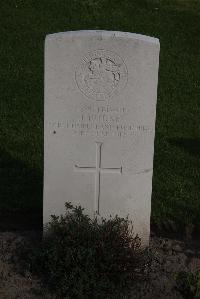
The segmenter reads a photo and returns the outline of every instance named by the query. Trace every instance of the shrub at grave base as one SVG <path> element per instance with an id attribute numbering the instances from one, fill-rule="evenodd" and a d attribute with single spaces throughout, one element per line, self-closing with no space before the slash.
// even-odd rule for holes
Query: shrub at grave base
<path id="1" fill-rule="evenodd" d="M 88 216 L 83 214 L 83 209 L 80 207 L 73 207 L 70 203 L 66 203 L 66 214 L 60 217 L 52 216 L 52 220 L 46 228 L 46 232 L 40 248 L 31 257 L 31 267 L 33 271 L 42 276 L 43 280 L 50 288 L 54 292 L 62 298 L 117 298 L 126 292 L 133 283 L 141 274 L 139 267 L 141 263 L 142 251 L 140 248 L 140 238 L 133 236 L 132 226 L 128 219 L 116 217 L 108 220 L 102 219 L 101 223 L 96 219 L 92 220 Z"/>
<path id="2" fill-rule="evenodd" d="M 194 273 L 190 272 L 181 272 L 177 274 L 176 279 L 179 291 L 181 292 L 184 298 L 196 299 L 200 299 L 200 271 L 198 271 Z"/>

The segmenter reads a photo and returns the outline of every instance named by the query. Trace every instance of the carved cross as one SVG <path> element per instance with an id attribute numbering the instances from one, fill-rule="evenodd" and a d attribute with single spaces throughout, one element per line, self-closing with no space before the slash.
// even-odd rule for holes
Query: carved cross
<path id="1" fill-rule="evenodd" d="M 100 195 L 101 178 L 101 174 L 105 173 L 116 174 L 122 174 L 122 167 L 118 168 L 102 168 L 101 165 L 101 157 L 102 143 L 100 142 L 96 142 L 96 163 L 95 167 L 81 166 L 75 165 L 74 167 L 74 171 L 89 173 L 94 173 L 95 175 L 95 195 L 94 202 L 95 212 L 99 215 Z"/>

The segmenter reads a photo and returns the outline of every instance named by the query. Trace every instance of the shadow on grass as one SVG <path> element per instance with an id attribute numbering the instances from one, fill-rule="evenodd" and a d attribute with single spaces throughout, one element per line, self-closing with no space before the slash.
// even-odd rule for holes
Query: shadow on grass
<path id="1" fill-rule="evenodd" d="M 14 158 L 8 153 L 0 148 L 0 230 L 19 230 L 42 229 L 42 186 L 43 184 L 42 173 L 36 171 L 27 167 L 23 162 L 18 160 Z"/>
<path id="2" fill-rule="evenodd" d="M 171 145 L 178 147 L 192 155 L 198 157 L 200 157 L 200 138 L 194 139 L 196 138 L 171 138 L 168 140 Z"/>

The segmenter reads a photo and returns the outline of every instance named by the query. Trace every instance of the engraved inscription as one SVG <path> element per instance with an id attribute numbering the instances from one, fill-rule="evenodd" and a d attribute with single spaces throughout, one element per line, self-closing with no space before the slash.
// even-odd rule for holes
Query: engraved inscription
<path id="1" fill-rule="evenodd" d="M 75 76 L 77 85 L 83 94 L 90 98 L 94 99 L 98 101 L 105 101 L 125 87 L 127 80 L 128 75 L 127 72 L 127 68 L 124 62 L 120 56 L 110 51 L 102 49 L 100 49 L 90 53 L 84 57 L 80 65 L 76 70 Z"/>
<path id="2" fill-rule="evenodd" d="M 152 128 L 146 125 L 131 122 L 126 119 L 127 112 L 127 108 L 120 106 L 100 105 L 96 106 L 88 105 L 83 107 L 76 112 L 76 117 L 72 118 L 49 122 L 48 124 L 52 133 L 62 130 L 67 130 L 73 135 L 83 136 L 106 137 L 116 136 L 117 137 L 126 137 L 141 133 L 148 133 L 152 132 Z"/>
<path id="3" fill-rule="evenodd" d="M 96 163 L 95 167 L 81 166 L 75 165 L 74 167 L 74 171 L 82 172 L 87 173 L 94 173 L 95 175 L 95 188 L 94 207 L 95 213 L 99 215 L 100 201 L 100 196 L 101 178 L 101 174 L 103 173 L 118 174 L 122 174 L 122 167 L 118 168 L 102 168 L 101 165 L 101 152 L 103 143 L 97 142 L 96 143 Z"/>

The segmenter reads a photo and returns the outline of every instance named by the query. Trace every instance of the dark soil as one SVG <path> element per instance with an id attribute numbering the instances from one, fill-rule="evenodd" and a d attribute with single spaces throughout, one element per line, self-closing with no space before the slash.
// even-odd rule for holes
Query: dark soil
<path id="1" fill-rule="evenodd" d="M 181 241 L 164 238 L 160 238 L 153 236 L 150 241 L 150 246 L 148 252 L 148 259 L 150 262 L 146 265 L 145 274 L 140 281 L 133 285 L 132 299 L 155 299 L 159 298 L 166 299 L 182 299 L 184 298 L 177 288 L 175 278 L 175 274 L 180 271 L 193 271 L 200 270 L 200 248 L 191 249 L 189 245 L 185 242 Z M 19 245 L 25 242 L 34 242 L 41 237 L 41 232 L 33 231 L 28 231 L 24 232 L 0 232 L 0 299 L 63 299 L 51 294 L 42 284 L 39 278 L 36 277 L 22 267 L 20 260 L 17 256 L 16 251 Z"/>

